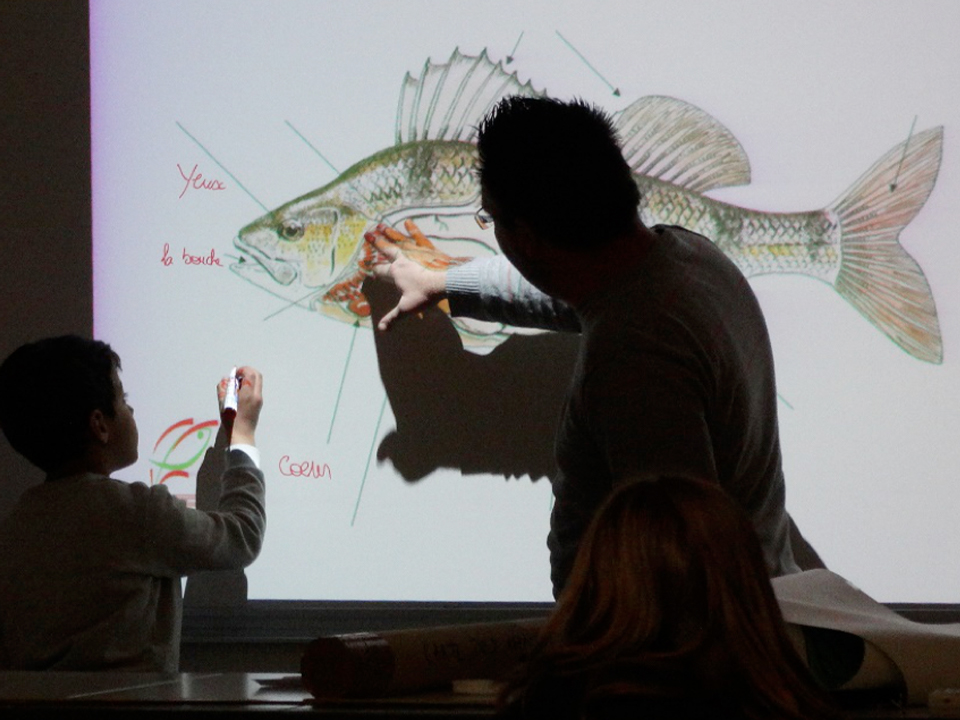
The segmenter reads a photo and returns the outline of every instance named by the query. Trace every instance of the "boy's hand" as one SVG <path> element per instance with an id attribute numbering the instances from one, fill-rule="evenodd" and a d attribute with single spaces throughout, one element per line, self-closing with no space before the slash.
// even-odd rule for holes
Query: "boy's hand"
<path id="1" fill-rule="evenodd" d="M 257 426 L 262 405 L 262 377 L 257 369 L 247 366 L 237 368 L 237 377 L 239 384 L 237 396 L 237 412 L 231 427 L 226 428 L 230 433 L 230 443 L 255 445 L 255 431 Z M 226 377 L 219 382 L 217 390 L 219 403 L 222 411 L 227 385 L 230 379 Z"/>

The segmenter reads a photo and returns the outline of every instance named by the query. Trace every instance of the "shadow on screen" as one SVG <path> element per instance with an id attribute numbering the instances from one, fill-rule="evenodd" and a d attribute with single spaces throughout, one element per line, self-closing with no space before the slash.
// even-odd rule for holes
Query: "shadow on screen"
<path id="1" fill-rule="evenodd" d="M 188 607 L 233 607 L 245 605 L 247 598 L 247 579 L 243 569 L 201 572 L 188 576 L 184 593 L 184 605 Z M 202 463 L 197 472 L 196 497 L 197 510 L 216 511 L 219 503 L 221 490 L 221 476 L 225 468 L 225 452 L 227 445 L 227 438 L 221 424 L 213 446 L 207 449 Z"/>
<path id="2" fill-rule="evenodd" d="M 569 333 L 547 333 L 511 337 L 485 356 L 464 350 L 454 325 L 439 308 L 430 308 L 421 318 L 407 317 L 396 322 L 388 332 L 374 332 L 381 377 L 398 424 L 378 448 L 378 461 L 389 460 L 405 480 L 420 480 L 438 468 L 459 468 L 462 472 L 501 475 L 507 477 L 552 477 L 555 469 L 554 436 L 575 362 L 580 335 Z M 380 282 L 365 282 L 363 290 L 371 305 L 374 324 L 396 303 L 396 291 Z M 802 569 L 822 568 L 826 565 L 790 517 L 791 542 L 797 562 Z"/>
<path id="3" fill-rule="evenodd" d="M 484 356 L 463 349 L 459 335 L 447 315 L 433 307 L 420 317 L 409 316 L 396 321 L 387 332 L 374 332 L 380 373 L 397 423 L 378 448 L 378 461 L 388 460 L 402 477 L 409 481 L 420 480 L 439 468 L 456 468 L 467 474 L 489 474 L 520 478 L 527 475 L 536 480 L 554 475 L 554 435 L 572 374 L 579 340 L 579 334 L 547 333 L 511 337 Z M 374 324 L 395 304 L 397 295 L 394 288 L 369 280 L 362 288 L 372 307 Z"/>

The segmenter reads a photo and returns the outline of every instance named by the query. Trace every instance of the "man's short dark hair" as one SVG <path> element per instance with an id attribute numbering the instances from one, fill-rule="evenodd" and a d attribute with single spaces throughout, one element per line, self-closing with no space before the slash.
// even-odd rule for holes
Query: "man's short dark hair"
<path id="1" fill-rule="evenodd" d="M 112 372 L 120 367 L 119 356 L 104 342 L 69 335 L 45 339 L 19 347 L 0 366 L 0 426 L 12 446 L 35 465 L 48 472 L 82 456 L 89 438 L 88 431 L 89 416 L 97 408 L 109 417 L 113 417 L 116 398 Z"/>
<path id="2" fill-rule="evenodd" d="M 546 98 L 510 97 L 501 101 L 482 122 L 478 130 L 479 176 L 482 189 L 496 207 L 498 215 L 495 221 L 509 224 L 521 219 L 548 242 L 563 248 L 588 250 L 632 229 L 637 216 L 640 194 L 628 164 L 624 159 L 613 123 L 603 111 L 580 100 L 567 102 Z"/>

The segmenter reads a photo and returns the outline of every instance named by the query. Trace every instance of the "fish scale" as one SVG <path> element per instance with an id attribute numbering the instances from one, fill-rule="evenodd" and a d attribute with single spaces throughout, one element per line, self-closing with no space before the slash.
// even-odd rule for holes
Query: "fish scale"
<path id="1" fill-rule="evenodd" d="M 467 143 L 442 141 L 425 141 L 418 143 L 409 143 L 374 155 L 345 172 L 335 183 L 353 186 L 359 194 L 364 213 L 373 220 L 379 221 L 386 215 L 402 207 L 423 206 L 467 205 L 476 201 L 479 190 L 473 171 L 476 153 L 475 146 Z"/>
<path id="2" fill-rule="evenodd" d="M 833 283 L 841 260 L 839 249 L 839 228 L 823 211 L 792 213 L 763 213 L 725 204 L 669 184 L 643 178 L 638 180 L 642 196 L 640 212 L 642 221 L 648 225 L 665 224 L 685 227 L 712 239 L 738 266 L 746 277 L 772 273 L 799 272 Z"/>

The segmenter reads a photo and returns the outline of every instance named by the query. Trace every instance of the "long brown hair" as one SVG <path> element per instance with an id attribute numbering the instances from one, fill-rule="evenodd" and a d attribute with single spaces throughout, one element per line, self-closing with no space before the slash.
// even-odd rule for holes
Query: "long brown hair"
<path id="1" fill-rule="evenodd" d="M 601 507 L 583 539 L 570 577 L 528 663 L 501 695 L 501 707 L 529 705 L 531 716 L 536 715 L 535 698 L 545 682 L 581 689 L 580 708 L 589 708 L 594 701 L 629 698 L 717 701 L 746 718 L 823 718 L 839 716 L 813 682 L 789 639 L 769 580 L 760 545 L 747 515 L 716 485 L 684 478 L 664 477 L 622 484 Z"/>

